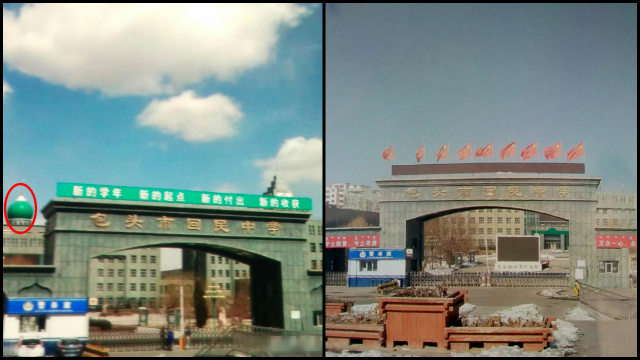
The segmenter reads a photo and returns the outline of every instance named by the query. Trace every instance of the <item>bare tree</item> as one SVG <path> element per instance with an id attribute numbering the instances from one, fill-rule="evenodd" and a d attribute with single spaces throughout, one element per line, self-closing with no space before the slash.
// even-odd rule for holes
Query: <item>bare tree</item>
<path id="1" fill-rule="evenodd" d="M 427 221 L 424 226 L 425 246 L 425 259 L 432 257 L 430 256 L 440 255 L 445 257 L 450 267 L 454 260 L 455 253 L 467 253 L 473 249 L 474 245 L 470 235 L 471 229 L 475 229 L 477 225 L 466 223 L 467 216 L 463 213 L 448 215 Z"/>

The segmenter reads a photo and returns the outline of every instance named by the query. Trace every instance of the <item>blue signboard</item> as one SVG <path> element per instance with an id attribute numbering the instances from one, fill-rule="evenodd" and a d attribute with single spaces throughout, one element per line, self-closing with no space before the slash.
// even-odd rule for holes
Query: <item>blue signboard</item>
<path id="1" fill-rule="evenodd" d="M 349 250 L 349 260 L 392 260 L 405 259 L 405 253 L 404 249 L 382 249 L 368 250 L 365 249 L 361 250 Z"/>
<path id="2" fill-rule="evenodd" d="M 31 314 L 35 315 L 46 314 L 85 314 L 88 310 L 88 298 L 13 298 L 7 300 L 7 314 L 13 314 L 26 315 Z"/>

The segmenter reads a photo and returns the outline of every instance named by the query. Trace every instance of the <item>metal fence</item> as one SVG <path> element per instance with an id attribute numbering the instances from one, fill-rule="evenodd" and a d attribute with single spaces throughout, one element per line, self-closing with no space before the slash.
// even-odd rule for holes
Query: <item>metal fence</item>
<path id="1" fill-rule="evenodd" d="M 600 312 L 617 320 L 630 320 L 637 319 L 637 299 L 635 299 L 605 290 L 580 283 L 579 298 L 580 302 Z"/>
<path id="2" fill-rule="evenodd" d="M 325 285 L 328 286 L 347 286 L 347 273 L 345 272 L 326 272 L 325 275 Z"/>
<path id="3" fill-rule="evenodd" d="M 570 287 L 570 273 L 532 272 L 491 272 L 459 272 L 443 275 L 434 275 L 422 272 L 411 272 L 409 286 L 435 286 L 439 284 L 444 284 L 449 287 L 476 287 L 489 285 L 493 287 Z"/>
<path id="4" fill-rule="evenodd" d="M 159 331 L 131 332 L 118 332 L 108 331 L 106 332 L 90 332 L 89 337 L 89 343 L 98 345 L 108 348 L 110 352 L 143 351 L 162 350 L 162 340 Z M 188 341 L 188 348 L 197 349 L 207 347 L 225 347 L 232 343 L 232 330 L 228 329 L 215 331 L 204 331 L 196 329 L 192 333 Z M 178 335 L 175 338 L 177 342 Z"/>

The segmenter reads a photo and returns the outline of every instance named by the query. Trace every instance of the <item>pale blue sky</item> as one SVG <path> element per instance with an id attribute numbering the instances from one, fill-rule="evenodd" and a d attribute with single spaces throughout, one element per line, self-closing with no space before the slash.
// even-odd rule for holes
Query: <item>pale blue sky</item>
<path id="1" fill-rule="evenodd" d="M 441 162 L 459 163 L 455 152 L 471 141 L 473 149 L 494 142 L 494 158 L 471 161 L 500 161 L 499 150 L 513 141 L 517 142 L 518 156 L 508 161 L 520 161 L 519 150 L 534 142 L 538 142 L 539 154 L 537 161 L 545 161 L 541 150 L 545 147 L 562 141 L 563 155 L 553 162 L 566 161 L 566 152 L 581 142 L 585 142 L 585 157 L 573 161 L 586 163 L 586 175 L 602 178 L 601 190 L 610 191 L 637 191 L 637 4 L 559 4 L 514 5 L 450 4 L 376 5 L 326 5 L 326 183 L 347 182 L 375 185 L 374 180 L 391 177 L 391 164 L 415 164 L 415 149 L 425 144 L 425 158 L 421 163 L 436 163 L 436 153 L 442 145 L 449 143 L 449 158 Z M 394 145 L 396 160 L 383 161 L 381 154 L 390 144 Z"/>
<path id="2" fill-rule="evenodd" d="M 215 16 L 228 10 L 216 5 L 178 5 L 168 8 L 139 5 L 109 5 L 97 9 L 79 4 L 49 7 L 41 5 L 5 5 L 3 9 L 3 83 L 11 88 L 3 91 L 3 190 L 5 195 L 13 184 L 24 181 L 35 191 L 40 209 L 54 196 L 57 182 L 70 182 L 258 194 L 265 191 L 276 169 L 297 196 L 313 198 L 313 218 L 322 217 L 322 9 L 320 5 L 259 5 L 235 8 L 220 19 Z M 228 32 L 221 31 L 216 22 L 223 23 Z M 42 214 L 38 214 L 37 224 L 43 224 Z"/>
<path id="3" fill-rule="evenodd" d="M 296 196 L 312 198 L 314 219 L 322 219 L 322 64 L 322 7 L 318 4 L 92 4 L 3 4 L 3 192 L 5 196 L 12 185 L 26 182 L 35 192 L 39 210 L 36 224 L 45 224 L 41 211 L 55 195 L 56 183 L 65 182 L 255 194 L 263 194 L 275 173 L 287 182 Z M 163 250 L 163 270 L 180 267 L 180 259 L 175 250 Z M 21 193 L 33 204 L 31 194 L 20 186 L 10 194 L 9 204 Z"/>

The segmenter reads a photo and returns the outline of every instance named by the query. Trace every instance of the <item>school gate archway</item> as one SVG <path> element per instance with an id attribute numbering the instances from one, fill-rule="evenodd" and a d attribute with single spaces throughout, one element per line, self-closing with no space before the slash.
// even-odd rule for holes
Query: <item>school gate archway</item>
<path id="1" fill-rule="evenodd" d="M 35 282 L 51 290 L 53 297 L 88 297 L 89 291 L 88 271 L 90 259 L 97 256 L 116 253 L 122 250 L 143 247 L 170 247 L 196 249 L 218 254 L 250 265 L 252 316 L 254 325 L 306 331 L 313 330 L 313 313 L 319 302 L 310 295 L 319 282 L 308 274 L 306 241 L 304 229 L 311 213 L 307 211 L 273 210 L 216 207 L 179 204 L 153 204 L 129 201 L 120 201 L 54 198 L 43 210 L 47 222 L 45 238 L 45 269 L 33 274 L 14 273 L 4 277 L 3 286 L 8 297 L 15 297 L 20 289 Z"/>
<path id="2" fill-rule="evenodd" d="M 384 179 L 375 181 L 381 189 L 380 212 L 381 238 L 381 248 L 414 249 L 414 268 L 422 263 L 421 232 L 421 224 L 423 220 L 451 213 L 479 208 L 505 208 L 525 210 L 548 214 L 568 220 L 571 242 L 569 246 L 571 281 L 573 283 L 578 260 L 584 260 L 585 268 L 585 277 L 582 281 L 590 285 L 601 287 L 626 287 L 628 282 L 628 274 L 625 257 L 621 255 L 623 249 L 596 249 L 595 244 L 595 219 L 597 199 L 596 192 L 601 179 L 581 176 L 528 176 L 495 173 L 496 174 L 461 177 L 441 176 Z M 599 276 L 599 261 L 603 259 L 617 259 L 621 260 L 620 273 Z M 407 272 L 411 271 L 412 261 L 407 259 Z M 408 175 L 397 171 L 392 175 Z M 474 164 L 455 164 L 468 166 Z M 418 167 L 407 165 L 401 165 L 407 167 Z"/>

